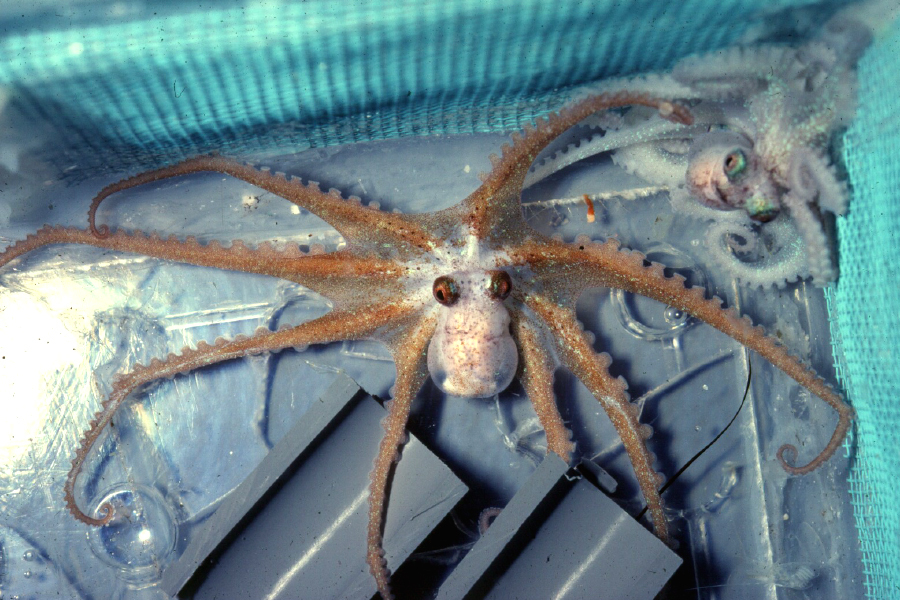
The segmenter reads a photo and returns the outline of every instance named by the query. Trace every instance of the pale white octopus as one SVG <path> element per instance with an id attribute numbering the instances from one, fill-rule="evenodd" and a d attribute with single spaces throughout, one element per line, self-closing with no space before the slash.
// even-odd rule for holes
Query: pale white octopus
<path id="1" fill-rule="evenodd" d="M 853 66 L 871 39 L 871 31 L 860 22 L 841 14 L 826 25 L 818 37 L 798 48 L 782 46 L 736 47 L 681 60 L 669 74 L 647 76 L 613 83 L 691 102 L 696 121 L 690 126 L 651 121 L 642 110 L 632 110 L 617 122 L 607 119 L 594 124 L 604 132 L 554 154 L 535 166 L 526 183 L 533 183 L 574 162 L 599 153 L 613 151 L 613 160 L 627 171 L 668 190 L 674 211 L 710 222 L 705 244 L 710 256 L 743 284 L 766 287 L 808 277 L 817 285 L 825 285 L 837 275 L 823 223 L 825 213 L 843 214 L 847 207 L 848 191 L 827 154 L 834 134 L 852 117 L 855 80 Z M 760 224 L 771 222 L 766 227 L 770 243 L 758 262 L 745 263 L 734 252 L 754 253 L 760 250 Z"/>
<path id="2" fill-rule="evenodd" d="M 808 272 L 814 284 L 824 285 L 835 278 L 837 273 L 822 223 L 823 213 L 843 214 L 847 206 L 848 191 L 827 156 L 831 135 L 850 113 L 852 82 L 852 72 L 839 63 L 824 46 L 815 45 L 796 52 L 783 52 L 765 80 L 763 89 L 745 101 L 752 126 L 749 130 L 727 129 L 712 131 L 695 138 L 688 154 L 686 181 L 689 192 L 700 203 L 715 210 L 742 211 L 753 221 L 763 223 L 773 220 L 783 209 L 787 210 L 804 244 Z M 703 61 L 702 57 L 676 67 L 674 76 L 684 78 Z M 805 54 L 812 54 L 820 63 L 803 63 Z"/>

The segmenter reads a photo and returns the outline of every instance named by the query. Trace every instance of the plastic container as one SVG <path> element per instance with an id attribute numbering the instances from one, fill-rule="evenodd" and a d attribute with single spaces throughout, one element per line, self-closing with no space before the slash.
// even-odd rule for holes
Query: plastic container
<path id="1" fill-rule="evenodd" d="M 292 283 L 67 245 L 39 250 L 0 271 L 0 415 L 0 589 L 4 597 L 161 598 L 160 574 L 183 550 L 192 528 L 204 521 L 342 372 L 376 396 L 387 398 L 395 370 L 385 350 L 373 344 L 345 342 L 241 360 L 155 385 L 120 410 L 111 431 L 93 452 L 78 483 L 86 506 L 114 494 L 126 504 L 139 497 L 147 526 L 123 536 L 88 529 L 66 513 L 61 490 L 74 449 L 114 374 L 191 344 L 313 318 L 328 311 L 324 300 Z M 642 420 L 655 428 L 650 444 L 663 474 L 672 475 L 722 430 L 738 409 L 752 362 L 751 394 L 732 428 L 690 467 L 664 495 L 685 564 L 674 579 L 673 598 L 862 598 L 862 566 L 848 493 L 848 458 L 841 453 L 811 475 L 789 478 L 774 457 L 779 445 L 790 442 L 812 453 L 825 446 L 835 420 L 832 411 L 784 375 L 725 336 L 651 301 L 595 289 L 580 299 L 578 317 L 597 337 L 595 347 L 613 355 L 612 373 L 627 378 L 633 398 L 645 397 Z M 381 210 L 432 211 L 452 205 L 472 191 L 507 135 L 484 133 L 363 141 L 287 153 L 300 128 L 278 123 L 255 139 L 266 123 L 250 123 L 234 137 L 193 136 L 140 146 L 133 141 L 153 134 L 154 115 L 134 113 L 129 121 L 96 121 L 96 136 L 56 138 L 60 117 L 49 112 L 44 98 L 32 102 L 8 82 L 0 155 L 3 172 L 0 241 L 16 241 L 45 223 L 84 227 L 89 200 L 105 185 L 161 161 L 221 144 L 223 150 L 381 204 Z M 524 209 L 531 225 L 543 233 L 616 239 L 670 266 L 764 325 L 833 382 L 829 329 L 822 290 L 800 283 L 782 290 L 748 291 L 705 262 L 701 222 L 673 213 L 662 193 L 630 199 L 615 194 L 596 208 L 596 222 L 588 223 L 581 195 L 630 191 L 644 185 L 602 156 L 576 165 L 524 192 Z M 461 529 L 473 528 L 480 510 L 505 504 L 533 472 L 546 448 L 531 405 L 517 382 L 495 400 L 449 399 L 428 382 L 415 405 L 410 428 L 472 489 L 455 512 Z M 293 240 L 339 248 L 342 241 L 333 229 L 287 202 L 223 175 L 203 174 L 152 184 L 115 196 L 103 204 L 99 220 L 114 226 L 222 241 Z M 573 430 L 579 455 L 593 459 L 617 479 L 616 501 L 635 515 L 642 505 L 633 473 L 609 422 L 592 396 L 570 375 L 559 372 L 555 389 L 565 422 Z M 310 125 L 323 142 L 386 137 L 387 110 L 370 132 L 349 126 L 368 118 L 333 115 L 336 126 Z M 462 554 L 449 533 L 443 553 L 437 537 L 418 560 L 449 570 Z M 454 125 L 452 113 L 438 114 L 445 129 L 477 129 L 492 121 L 485 111 Z M 128 23 L 163 23 L 178 11 L 168 6 L 158 21 L 128 3 L 115 6 L 138 12 Z M 523 119 L 554 97 L 550 92 L 531 102 L 517 117 Z M 33 12 L 22 29 L 38 36 L 43 13 Z M 68 81 L 74 91 L 105 83 L 107 79 Z M 232 118 L 214 107 L 196 119 Z M 513 104 L 507 96 L 497 114 L 510 116 Z M 77 35 L 49 16 L 48 27 Z M 110 87 L 109 102 L 125 91 Z M 392 133 L 408 133 L 402 119 Z"/>

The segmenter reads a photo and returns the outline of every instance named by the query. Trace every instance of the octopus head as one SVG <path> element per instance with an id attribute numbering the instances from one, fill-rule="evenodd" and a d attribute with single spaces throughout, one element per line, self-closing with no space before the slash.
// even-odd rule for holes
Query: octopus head
<path id="1" fill-rule="evenodd" d="M 763 168 L 750 140 L 735 132 L 720 131 L 706 134 L 697 138 L 692 145 L 686 177 L 688 188 L 703 205 L 719 210 L 744 210 L 754 220 L 762 222 L 770 221 L 777 215 L 780 208 L 776 189 L 767 171 Z"/>
<path id="2" fill-rule="evenodd" d="M 503 302 L 512 292 L 512 280 L 505 270 L 472 272 L 459 272 L 439 277 L 435 280 L 432 289 L 435 301 L 442 305 L 437 328 L 428 348 L 427 359 L 428 370 L 437 386 L 447 394 L 464 397 L 481 398 L 493 396 L 507 387 L 515 376 L 518 363 L 517 347 L 510 333 L 510 316 Z"/>

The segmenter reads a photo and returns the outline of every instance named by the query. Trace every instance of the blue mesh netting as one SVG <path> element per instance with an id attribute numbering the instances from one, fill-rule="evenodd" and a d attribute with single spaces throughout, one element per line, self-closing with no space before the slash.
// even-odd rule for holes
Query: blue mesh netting
<path id="1" fill-rule="evenodd" d="M 845 160 L 854 191 L 849 214 L 838 221 L 841 275 L 831 304 L 840 376 L 858 414 L 856 428 L 857 458 L 850 485 L 863 555 L 866 582 L 870 598 L 896 598 L 900 592 L 900 495 L 896 481 L 900 468 L 897 440 L 900 435 L 900 407 L 896 395 L 900 385 L 900 286 L 900 270 L 895 251 L 900 240 L 900 160 L 900 99 L 897 95 L 900 83 L 900 27 L 894 26 L 893 31 L 868 52 L 859 65 L 859 111 L 845 138 Z"/>
<path id="2" fill-rule="evenodd" d="M 749 3 L 738 0 L 688 0 L 677 4 L 651 0 L 547 3 L 542 0 L 459 0 L 452 2 L 323 2 L 260 3 L 245 7 L 173 12 L 125 22 L 109 17 L 107 22 L 6 36 L 0 41 L 0 85 L 11 84 L 28 118 L 54 125 L 62 149 L 84 170 L 144 165 L 216 148 L 231 151 L 277 146 L 305 147 L 417 133 L 446 133 L 508 129 L 553 106 L 552 91 L 600 78 L 666 68 L 682 56 L 734 43 L 749 31 L 767 27 L 773 36 L 796 34 L 797 15 L 780 19 L 779 12 L 811 4 L 800 0 Z M 816 4 L 809 22 L 821 22 L 841 1 Z"/>

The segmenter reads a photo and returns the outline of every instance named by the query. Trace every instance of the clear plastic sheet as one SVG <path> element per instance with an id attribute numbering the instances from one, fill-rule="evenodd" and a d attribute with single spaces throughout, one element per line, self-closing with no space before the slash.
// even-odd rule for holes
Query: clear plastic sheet
<path id="1" fill-rule="evenodd" d="M 156 384 L 124 406 L 87 461 L 77 489 L 81 504 L 92 509 L 111 494 L 127 504 L 141 498 L 132 530 L 90 530 L 67 514 L 63 501 L 63 484 L 76 444 L 116 373 L 189 345 L 313 318 L 329 310 L 325 300 L 291 283 L 82 247 L 60 246 L 38 250 L 0 271 L 0 375 L 5 391 L 0 400 L 0 588 L 4 597 L 161 598 L 157 585 L 162 568 L 182 551 L 193 526 L 205 519 L 342 371 L 374 395 L 386 398 L 395 372 L 386 350 L 374 344 L 345 342 L 235 361 Z M 842 452 L 809 476 L 788 477 L 774 456 L 780 444 L 795 443 L 805 457 L 819 452 L 832 432 L 835 416 L 825 404 L 726 336 L 654 302 L 598 289 L 582 296 L 578 318 L 596 335 L 595 347 L 613 355 L 612 373 L 627 378 L 632 396 L 643 400 L 643 421 L 655 429 L 649 443 L 662 472 L 669 477 L 722 430 L 739 408 L 752 359 L 751 395 L 733 427 L 663 495 L 685 564 L 675 578 L 679 597 L 737 599 L 862 597 L 860 562 L 846 485 L 848 460 Z M 583 232 L 598 240 L 611 236 L 686 275 L 774 332 L 826 377 L 831 378 L 831 355 L 823 291 L 803 284 L 765 291 L 741 289 L 706 261 L 700 222 L 673 213 L 663 193 L 628 199 L 613 195 L 596 206 L 596 222 L 588 223 L 581 195 L 629 190 L 645 186 L 603 156 L 577 164 L 524 192 L 525 210 L 532 227 L 570 239 Z M 412 138 L 307 151 L 294 155 L 241 157 L 380 203 L 382 210 L 428 211 L 450 206 L 474 190 L 505 135 L 472 135 L 455 137 Z M 494 400 L 446 398 L 429 381 L 416 403 L 410 426 L 474 491 L 459 508 L 458 521 L 472 525 L 483 507 L 502 506 L 525 481 L 545 452 L 545 440 L 526 395 L 517 382 Z M 254 187 L 216 173 L 154 183 L 113 197 L 102 205 L 98 221 L 114 226 L 222 241 L 290 240 L 338 249 L 344 241 L 320 219 Z M 44 223 L 84 226 L 91 196 L 116 177 L 89 180 L 68 188 L 64 182 L 43 183 L 38 166 L 24 165 L 6 178 L 23 182 L 16 193 L 2 196 L 11 216 L 0 232 L 4 244 L 20 239 Z M 563 417 L 573 431 L 578 455 L 592 457 L 618 481 L 614 499 L 635 514 L 643 507 L 633 473 L 612 427 L 596 401 L 572 375 L 559 371 L 555 388 Z"/>

